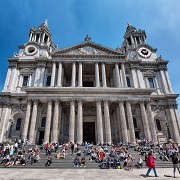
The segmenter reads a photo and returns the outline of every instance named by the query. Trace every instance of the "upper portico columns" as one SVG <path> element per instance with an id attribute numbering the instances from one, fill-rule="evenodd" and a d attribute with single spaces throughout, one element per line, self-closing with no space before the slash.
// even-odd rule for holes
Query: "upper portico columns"
<path id="1" fill-rule="evenodd" d="M 95 77 L 96 83 L 96 87 L 100 87 L 99 76 L 99 67 L 98 62 L 95 62 Z"/>
<path id="2" fill-rule="evenodd" d="M 78 86 L 81 87 L 82 87 L 82 62 L 79 62 L 79 68 L 78 81 Z"/>
<path id="3" fill-rule="evenodd" d="M 119 68 L 118 63 L 115 63 L 115 70 L 117 83 L 117 87 L 120 87 L 120 79 Z"/>
<path id="4" fill-rule="evenodd" d="M 57 81 L 57 86 L 60 87 L 62 86 L 62 62 L 59 62 L 58 74 Z"/>
<path id="5" fill-rule="evenodd" d="M 101 65 L 102 73 L 102 83 L 103 87 L 107 87 L 106 76 L 106 72 L 105 63 L 103 61 Z"/>
<path id="6" fill-rule="evenodd" d="M 53 62 L 52 72 L 51 79 L 51 87 L 54 87 L 55 85 L 55 81 L 56 67 L 56 62 Z"/>
<path id="7" fill-rule="evenodd" d="M 127 87 L 126 76 L 125 71 L 124 62 L 121 63 L 121 67 L 122 77 L 123 87 Z"/>
<path id="8" fill-rule="evenodd" d="M 73 62 L 72 65 L 72 72 L 71 85 L 73 87 L 75 87 L 76 83 L 76 62 Z"/>

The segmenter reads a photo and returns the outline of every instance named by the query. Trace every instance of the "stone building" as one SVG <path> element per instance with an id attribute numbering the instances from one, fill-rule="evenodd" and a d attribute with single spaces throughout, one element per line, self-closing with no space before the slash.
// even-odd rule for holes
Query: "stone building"
<path id="1" fill-rule="evenodd" d="M 8 58 L 9 65 L 3 90 L 0 94 L 0 143 L 9 139 L 26 139 L 32 144 L 39 144 L 43 142 L 57 142 L 62 143 L 70 141 L 79 143 L 80 144 L 85 141 L 96 144 L 106 142 L 110 143 L 125 142 L 136 142 L 136 139 L 144 138 L 153 139 L 157 142 L 164 142 L 172 138 L 173 141 L 180 143 L 180 123 L 177 112 L 177 104 L 176 99 L 178 95 L 173 93 L 167 69 L 168 62 L 161 57 L 157 57 L 156 49 L 147 44 L 145 31 L 137 29 L 128 23 L 121 48 L 113 49 L 96 43 L 91 41 L 91 37 L 87 36 L 83 42 L 64 48 L 57 48 L 53 43 L 47 20 L 37 28 L 31 28 L 29 34 L 29 41 L 19 47 L 19 53 L 14 53 L 14 57 Z"/>

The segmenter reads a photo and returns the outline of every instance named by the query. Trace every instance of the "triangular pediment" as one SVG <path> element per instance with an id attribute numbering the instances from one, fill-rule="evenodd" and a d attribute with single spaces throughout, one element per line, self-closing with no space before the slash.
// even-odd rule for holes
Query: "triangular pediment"
<path id="1" fill-rule="evenodd" d="M 85 41 L 85 42 L 77 44 L 61 49 L 59 49 L 53 52 L 53 55 L 121 55 L 122 57 L 123 53 L 120 48 L 120 50 L 115 50 L 90 41 Z"/>

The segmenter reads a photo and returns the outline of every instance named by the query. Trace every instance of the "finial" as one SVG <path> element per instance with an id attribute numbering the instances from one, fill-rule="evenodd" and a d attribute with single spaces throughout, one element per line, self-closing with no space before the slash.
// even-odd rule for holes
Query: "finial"
<path id="1" fill-rule="evenodd" d="M 85 41 L 90 41 L 91 39 L 92 38 L 88 35 L 85 37 Z"/>
<path id="2" fill-rule="evenodd" d="M 130 22 L 128 22 L 127 25 L 130 26 Z"/>
<path id="3" fill-rule="evenodd" d="M 48 21 L 49 20 L 45 19 L 44 23 L 43 23 L 46 28 L 48 25 Z"/>

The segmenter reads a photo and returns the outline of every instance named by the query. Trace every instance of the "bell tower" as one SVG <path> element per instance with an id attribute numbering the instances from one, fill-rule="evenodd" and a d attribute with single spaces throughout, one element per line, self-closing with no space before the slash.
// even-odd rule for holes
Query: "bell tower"
<path id="1" fill-rule="evenodd" d="M 35 42 L 42 46 L 46 46 L 48 47 L 50 52 L 52 51 L 53 45 L 53 44 L 50 31 L 48 27 L 48 23 L 47 19 L 46 19 L 43 24 L 41 24 L 38 28 L 36 27 L 31 28 L 29 34 L 29 42 Z"/>
<path id="2" fill-rule="evenodd" d="M 138 46 L 142 44 L 146 44 L 146 35 L 145 31 L 140 29 L 138 30 L 134 27 L 128 22 L 126 30 L 124 37 L 124 41 L 123 42 L 122 47 L 125 51 L 126 53 L 127 49 L 136 48 Z"/>

